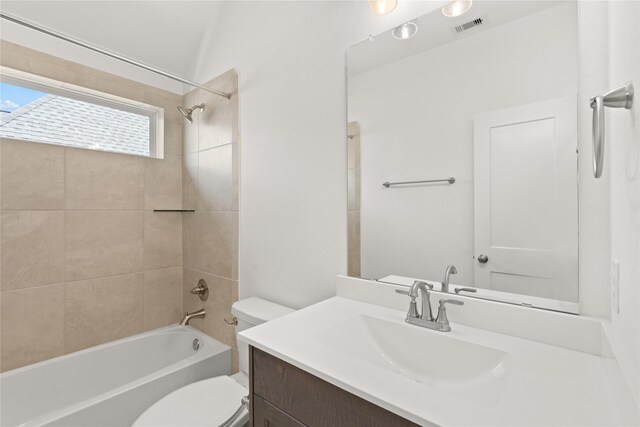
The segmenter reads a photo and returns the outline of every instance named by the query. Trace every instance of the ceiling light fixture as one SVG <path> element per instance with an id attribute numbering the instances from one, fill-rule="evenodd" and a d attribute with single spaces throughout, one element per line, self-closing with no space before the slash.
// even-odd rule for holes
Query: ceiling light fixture
<path id="1" fill-rule="evenodd" d="M 394 38 L 401 40 L 406 40 L 412 38 L 417 33 L 418 27 L 416 23 L 412 22 L 408 22 L 396 27 L 392 30 L 392 34 Z"/>
<path id="2" fill-rule="evenodd" d="M 395 9 L 397 5 L 397 0 L 369 0 L 370 8 L 372 13 L 376 15 L 384 15 L 389 13 Z"/>
<path id="3" fill-rule="evenodd" d="M 467 12 L 471 8 L 472 4 L 472 0 L 456 0 L 451 3 L 447 5 L 442 8 L 442 12 L 445 16 L 450 17 L 457 17 Z"/>

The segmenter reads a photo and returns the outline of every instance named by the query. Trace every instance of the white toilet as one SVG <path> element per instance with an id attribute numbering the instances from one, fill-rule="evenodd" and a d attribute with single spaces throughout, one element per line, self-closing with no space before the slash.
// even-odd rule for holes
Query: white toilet
<path id="1" fill-rule="evenodd" d="M 141 414 L 134 423 L 132 427 L 180 427 L 211 426 L 218 427 L 232 416 L 240 406 L 241 398 L 248 395 L 249 349 L 247 345 L 238 340 L 239 365 L 240 372 L 230 376 L 220 376 L 196 382 L 183 387 L 169 394 L 158 401 Z M 232 307 L 232 313 L 237 319 L 236 333 L 284 315 L 295 310 L 258 298 L 249 298 L 234 303 Z M 242 414 L 231 426 L 242 426 L 248 422 L 249 416 L 248 412 L 245 408 Z"/>

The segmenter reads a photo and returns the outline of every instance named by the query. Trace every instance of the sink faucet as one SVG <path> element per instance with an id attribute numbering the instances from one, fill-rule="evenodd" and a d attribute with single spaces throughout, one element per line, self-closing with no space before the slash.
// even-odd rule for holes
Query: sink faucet
<path id="1" fill-rule="evenodd" d="M 430 301 L 430 290 L 433 289 L 433 285 L 422 281 L 414 281 L 414 282 L 409 291 L 397 290 L 395 292 L 410 296 L 410 308 L 407 314 L 407 318 L 414 318 L 427 319 L 431 321 L 433 320 L 433 316 Z M 418 291 L 420 291 L 422 305 L 422 309 L 420 313 L 418 313 L 416 300 L 418 296 Z"/>
<path id="2" fill-rule="evenodd" d="M 434 319 L 431 308 L 430 301 L 430 290 L 433 286 L 425 282 L 415 281 L 408 292 L 397 288 L 396 293 L 407 295 L 410 297 L 410 305 L 405 320 L 407 323 L 443 332 L 449 332 L 451 329 L 447 315 L 445 304 L 465 305 L 463 301 L 451 299 L 440 299 L 437 317 Z M 420 290 L 420 295 L 422 299 L 422 312 L 418 313 L 416 300 L 418 296 L 418 290 Z"/>
<path id="3" fill-rule="evenodd" d="M 200 309 L 200 310 L 190 313 L 186 312 L 183 318 L 179 323 L 179 325 L 185 326 L 189 325 L 190 320 L 194 318 L 204 318 L 206 313 L 204 309 Z"/>
<path id="4" fill-rule="evenodd" d="M 458 272 L 455 266 L 453 265 L 449 265 L 446 269 L 444 278 L 442 284 L 441 282 L 442 287 L 442 289 L 441 287 L 442 292 L 449 292 L 449 286 L 450 278 L 451 274 L 457 274 Z"/>

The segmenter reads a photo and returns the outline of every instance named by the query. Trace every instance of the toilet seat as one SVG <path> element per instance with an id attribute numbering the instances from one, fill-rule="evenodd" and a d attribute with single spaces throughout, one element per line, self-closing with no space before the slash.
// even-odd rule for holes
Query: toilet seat
<path id="1" fill-rule="evenodd" d="M 248 394 L 248 390 L 229 376 L 219 376 L 187 385 L 171 393 L 159 400 L 138 417 L 132 427 L 218 427 L 233 415 L 240 406 L 241 398 Z M 243 426 L 248 420 L 248 412 L 247 410 L 234 422 L 233 426 Z"/>

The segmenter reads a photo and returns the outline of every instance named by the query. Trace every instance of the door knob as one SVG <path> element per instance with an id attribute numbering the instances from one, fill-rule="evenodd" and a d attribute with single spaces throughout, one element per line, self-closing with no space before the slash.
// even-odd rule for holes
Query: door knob
<path id="1" fill-rule="evenodd" d="M 487 263 L 489 259 L 487 255 L 482 254 L 477 257 L 479 258 L 477 258 L 480 263 Z"/>

